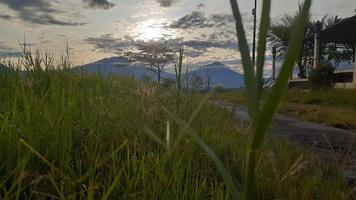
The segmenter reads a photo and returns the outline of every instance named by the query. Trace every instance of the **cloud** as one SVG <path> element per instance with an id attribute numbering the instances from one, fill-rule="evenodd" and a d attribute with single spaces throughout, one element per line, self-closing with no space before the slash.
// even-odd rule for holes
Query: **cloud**
<path id="1" fill-rule="evenodd" d="M 58 37 L 63 38 L 67 38 L 67 36 L 63 34 L 57 34 Z"/>
<path id="2" fill-rule="evenodd" d="M 211 23 L 214 23 L 217 27 L 233 25 L 235 21 L 233 16 L 229 14 L 214 14 L 210 16 L 209 21 L 210 19 Z"/>
<path id="3" fill-rule="evenodd" d="M 19 57 L 23 56 L 23 53 L 20 51 L 13 50 L 13 49 L 9 47 L 5 44 L 7 42 L 5 41 L 0 41 L 0 58 L 15 57 Z"/>
<path id="4" fill-rule="evenodd" d="M 9 15 L 5 14 L 0 14 L 0 19 L 11 20 L 13 17 Z"/>
<path id="5" fill-rule="evenodd" d="M 182 45 L 190 47 L 196 50 L 203 51 L 207 51 L 207 49 L 212 48 L 232 49 L 236 49 L 237 46 L 235 41 L 220 41 L 214 40 L 216 41 L 206 40 L 187 40 L 189 41 L 185 41 L 181 42 Z"/>
<path id="6" fill-rule="evenodd" d="M 182 38 L 177 38 L 173 39 L 163 40 L 173 48 L 175 48 L 183 45 L 186 49 L 186 54 L 190 57 L 197 57 L 202 55 L 210 49 L 213 48 L 236 50 L 237 45 L 235 40 L 201 40 L 199 39 L 185 40 Z M 111 34 L 106 34 L 99 37 L 91 37 L 84 40 L 85 42 L 94 46 L 93 51 L 105 53 L 116 53 L 120 54 L 126 51 L 135 49 L 138 45 L 144 42 L 140 40 L 135 40 L 127 36 L 123 38 L 116 38 Z"/>
<path id="7" fill-rule="evenodd" d="M 156 0 L 157 4 L 158 2 L 160 6 L 163 7 L 170 7 L 177 2 L 179 1 L 177 0 Z"/>
<path id="8" fill-rule="evenodd" d="M 107 10 L 114 7 L 115 5 L 114 3 L 110 2 L 107 0 L 82 0 L 82 2 L 88 6 L 93 9 L 103 9 Z"/>
<path id="9" fill-rule="evenodd" d="M 197 9 L 200 9 L 205 7 L 205 4 L 201 3 L 197 5 Z"/>
<path id="10" fill-rule="evenodd" d="M 48 25 L 71 26 L 82 26 L 88 23 L 84 23 L 60 20 L 55 17 L 55 15 L 60 15 L 66 12 L 55 8 L 50 1 L 40 0 L 0 0 L 0 4 L 6 5 L 11 9 L 17 12 L 19 18 L 26 22 L 34 24 L 44 25 Z"/>
<path id="11" fill-rule="evenodd" d="M 177 20 L 172 22 L 167 28 L 178 29 L 181 31 L 185 32 L 185 34 L 189 36 L 194 35 L 193 39 L 186 40 L 182 42 L 182 44 L 200 52 L 206 52 L 210 50 L 208 49 L 214 48 L 230 50 L 237 50 L 236 29 L 235 30 L 234 17 L 230 14 L 215 14 L 207 15 L 201 11 L 194 11 L 189 14 L 185 15 Z"/>
<path id="12" fill-rule="evenodd" d="M 171 23 L 169 27 L 171 28 L 178 29 L 186 29 L 203 28 L 218 27 L 229 26 L 233 27 L 234 25 L 234 19 L 232 15 L 230 14 L 213 14 L 207 17 L 206 17 L 204 12 L 200 11 L 194 11 L 191 13 L 186 15 Z"/>
<path id="13" fill-rule="evenodd" d="M 135 41 L 129 37 L 121 38 L 114 38 L 112 34 L 106 34 L 99 37 L 90 37 L 84 40 L 86 42 L 94 46 L 94 51 L 97 51 L 107 53 L 119 53 L 125 51 L 134 47 Z"/>
<path id="14" fill-rule="evenodd" d="M 50 40 L 44 40 L 39 43 L 42 45 L 52 43 Z"/>
<path id="15" fill-rule="evenodd" d="M 82 26 L 87 24 L 88 23 L 83 23 L 68 21 L 62 21 L 57 19 L 50 14 L 44 13 L 40 15 L 33 15 L 29 13 L 26 13 L 25 16 L 27 16 L 26 19 L 26 21 L 36 24 L 45 25 L 50 25 L 69 26 Z"/>
<path id="16" fill-rule="evenodd" d="M 211 22 L 205 15 L 203 12 L 199 11 L 193 11 L 193 12 L 182 17 L 175 21 L 169 26 L 170 28 L 179 29 L 202 28 L 211 27 L 215 25 L 211 23 Z"/>
<path id="17" fill-rule="evenodd" d="M 230 50 L 237 50 L 237 46 L 236 32 L 235 21 L 233 15 L 224 13 L 207 15 L 201 11 L 194 11 L 174 21 L 165 28 L 178 29 L 186 35 L 190 36 L 195 34 L 194 40 L 185 41 L 185 45 L 190 46 L 195 49 L 206 51 L 210 48 L 216 48 Z M 251 18 L 246 13 L 242 13 L 247 38 L 250 40 L 252 37 L 252 29 L 249 28 L 252 22 Z"/>

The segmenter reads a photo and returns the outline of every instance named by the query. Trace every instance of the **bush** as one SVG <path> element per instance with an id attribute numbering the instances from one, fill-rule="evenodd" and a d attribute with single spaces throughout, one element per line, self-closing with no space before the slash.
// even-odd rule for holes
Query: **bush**
<path id="1" fill-rule="evenodd" d="M 333 76 L 335 68 L 329 63 L 322 63 L 320 67 L 316 69 L 312 69 L 309 76 L 309 81 L 311 89 L 316 90 L 322 90 L 329 89 L 333 88 L 335 83 L 334 84 Z"/>

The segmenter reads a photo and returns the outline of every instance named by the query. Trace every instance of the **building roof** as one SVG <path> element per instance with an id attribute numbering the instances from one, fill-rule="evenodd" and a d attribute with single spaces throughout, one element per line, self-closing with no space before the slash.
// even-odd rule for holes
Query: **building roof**
<path id="1" fill-rule="evenodd" d="M 336 69 L 334 72 L 334 74 L 348 73 L 352 73 L 355 71 L 352 69 Z"/>
<path id="2" fill-rule="evenodd" d="M 337 23 L 334 25 L 329 27 L 322 31 L 321 30 L 320 36 L 321 42 L 343 43 L 354 44 L 356 43 L 356 42 L 356 15 L 351 17 L 343 19 L 341 22 Z M 313 36 L 306 37 L 306 41 L 313 41 Z"/>

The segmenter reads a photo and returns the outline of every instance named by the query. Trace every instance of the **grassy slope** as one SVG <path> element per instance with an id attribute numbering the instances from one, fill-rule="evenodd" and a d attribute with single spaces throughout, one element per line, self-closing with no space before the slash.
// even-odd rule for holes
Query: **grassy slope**
<path id="1" fill-rule="evenodd" d="M 0 84 L 0 199 L 41 199 L 52 198 L 75 199 L 97 199 L 107 195 L 111 199 L 229 199 L 224 184 L 212 162 L 189 138 L 185 137 L 169 155 L 164 147 L 153 140 L 144 129 L 148 129 L 164 140 L 166 123 L 169 119 L 162 109 L 162 104 L 174 112 L 174 95 L 172 91 L 150 85 L 140 85 L 129 79 L 115 78 L 103 79 L 96 77 L 83 77 L 63 72 L 36 72 L 24 79 L 17 76 L 1 76 Z M 344 199 L 348 194 L 348 190 L 334 166 L 322 164 L 307 152 L 301 157 L 302 150 L 292 149 L 285 143 L 278 141 L 269 141 L 264 154 L 261 153 L 257 171 L 259 175 L 257 190 L 260 199 Z M 245 156 L 244 149 L 247 136 L 237 132 L 232 116 L 228 113 L 212 105 L 205 105 L 191 125 L 217 153 L 223 161 L 239 186 Z M 200 97 L 191 94 L 183 96 L 178 114 L 182 119 L 187 120 L 200 101 Z M 172 125 L 171 130 L 173 145 L 178 137 L 179 127 Z"/>
<path id="2" fill-rule="evenodd" d="M 355 131 L 356 129 L 356 90 L 342 90 L 320 91 L 312 91 L 290 90 L 285 96 L 280 107 L 279 112 L 285 114 L 306 120 L 320 123 L 324 123 L 330 126 Z M 239 104 L 244 104 L 245 100 L 243 92 L 215 92 L 212 98 L 222 99 Z"/>

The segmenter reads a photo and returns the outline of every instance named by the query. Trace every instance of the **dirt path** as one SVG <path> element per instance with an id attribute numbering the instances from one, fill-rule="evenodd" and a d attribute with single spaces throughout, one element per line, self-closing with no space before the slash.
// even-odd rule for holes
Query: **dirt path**
<path id="1" fill-rule="evenodd" d="M 347 180 L 350 185 L 356 185 L 356 134 L 352 132 L 327 126 L 326 125 L 305 121 L 279 114 L 277 114 L 274 119 L 271 132 L 273 136 L 288 139 L 295 143 L 309 147 L 319 155 L 322 160 L 330 160 L 339 163 L 344 163 L 344 174 Z M 230 111 L 230 112 L 234 112 L 234 116 L 244 124 L 249 123 L 250 120 L 247 113 L 246 109 L 240 106 L 234 106 L 233 104 L 219 100 L 214 100 L 213 103 Z"/>

